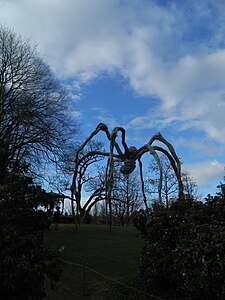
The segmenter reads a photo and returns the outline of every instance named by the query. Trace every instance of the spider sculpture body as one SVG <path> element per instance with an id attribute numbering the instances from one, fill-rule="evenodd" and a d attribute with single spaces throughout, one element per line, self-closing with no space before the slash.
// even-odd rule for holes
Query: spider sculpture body
<path id="1" fill-rule="evenodd" d="M 106 171 L 106 198 L 110 204 L 113 184 L 113 171 L 114 161 L 119 161 L 123 163 L 122 167 L 120 168 L 120 172 L 127 175 L 132 173 L 136 166 L 136 162 L 139 162 L 143 196 L 146 208 L 148 208 L 146 198 L 144 195 L 144 186 L 141 157 L 146 153 L 150 153 L 156 159 L 160 172 L 160 177 L 158 189 L 159 197 L 159 201 L 162 201 L 161 195 L 162 183 L 162 166 L 160 162 L 160 158 L 157 152 L 160 152 L 166 155 L 170 162 L 176 175 L 178 181 L 179 193 L 178 197 L 181 199 L 184 198 L 183 190 L 183 186 L 181 178 L 181 166 L 180 161 L 172 145 L 162 136 L 160 132 L 156 133 L 145 145 L 138 149 L 136 147 L 132 146 L 128 148 L 125 138 L 125 129 L 122 127 L 115 127 L 110 134 L 107 124 L 100 123 L 80 147 L 76 152 L 74 173 L 71 187 L 72 197 L 72 208 L 74 198 L 76 203 L 77 186 L 78 166 L 88 157 L 98 155 L 108 157 L 108 161 Z M 83 148 L 100 132 L 104 132 L 109 142 L 110 148 L 109 152 L 92 151 L 82 156 L 81 155 Z M 122 150 L 117 142 L 118 133 L 121 133 L 121 140 Z M 166 149 L 153 143 L 156 141 L 161 142 L 166 148 Z"/>

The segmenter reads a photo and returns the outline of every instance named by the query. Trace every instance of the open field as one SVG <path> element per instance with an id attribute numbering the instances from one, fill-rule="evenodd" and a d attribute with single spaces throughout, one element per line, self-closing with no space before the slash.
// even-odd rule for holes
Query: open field
<path id="1" fill-rule="evenodd" d="M 62 246 L 66 247 L 61 256 L 62 259 L 73 264 L 61 263 L 61 267 L 63 271 L 62 279 L 59 285 L 57 295 L 52 295 L 52 299 L 82 299 L 86 294 L 85 298 L 98 299 L 93 297 L 97 292 L 106 290 L 110 286 L 112 286 L 114 280 L 124 283 L 128 283 L 134 278 L 138 271 L 138 263 L 143 243 L 142 239 L 137 236 L 137 230 L 133 227 L 128 227 L 124 228 L 118 227 L 113 227 L 111 237 L 109 234 L 109 230 L 107 226 L 97 225 L 83 225 L 79 228 L 77 233 L 74 229 L 72 225 L 66 225 L 60 224 L 58 231 L 50 230 L 47 234 L 47 242 L 52 249 L 57 250 Z M 82 265 L 86 266 L 89 268 L 82 267 Z"/>

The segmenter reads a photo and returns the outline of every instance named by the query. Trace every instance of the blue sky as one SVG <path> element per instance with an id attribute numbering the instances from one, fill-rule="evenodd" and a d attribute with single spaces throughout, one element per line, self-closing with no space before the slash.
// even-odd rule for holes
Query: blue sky
<path id="1" fill-rule="evenodd" d="M 160 131 L 173 145 L 184 163 L 183 168 L 192 174 L 204 194 L 216 192 L 216 185 L 223 180 L 225 160 L 225 2 L 221 0 L 155 1 L 143 0 L 0 0 L 0 17 L 1 23 L 12 28 L 26 38 L 30 38 L 32 43 L 37 43 L 40 54 L 49 64 L 58 78 L 69 89 L 71 100 L 71 115 L 79 121 L 84 135 L 90 133 L 99 122 L 105 122 L 111 129 L 116 126 L 123 126 L 127 132 L 127 144 L 139 147 L 146 143 L 154 133 Z"/>

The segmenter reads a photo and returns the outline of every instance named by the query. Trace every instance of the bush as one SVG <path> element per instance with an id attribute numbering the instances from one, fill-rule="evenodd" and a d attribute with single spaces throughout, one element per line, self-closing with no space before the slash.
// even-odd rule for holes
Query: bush
<path id="1" fill-rule="evenodd" d="M 59 278 L 60 272 L 57 260 L 57 256 L 49 250 L 45 243 L 46 219 L 44 213 L 34 209 L 41 196 L 39 188 L 35 187 L 31 179 L 19 176 L 15 174 L 11 174 L 8 178 L 4 185 L 0 186 L 0 279 L 0 289 L 1 299 L 43 299 L 45 296 L 45 285 L 47 277 L 53 285 Z"/>
<path id="2" fill-rule="evenodd" d="M 216 198 L 204 203 L 191 200 L 176 200 L 168 209 L 163 206 L 156 203 L 152 207 L 148 212 L 142 211 L 136 215 L 134 222 L 135 226 L 139 229 L 145 241 L 143 252 L 140 265 L 140 275 L 143 286 L 147 291 L 159 291 L 177 299 L 225 299 L 225 232 L 224 228 L 225 212 L 225 205 L 224 200 Z"/>

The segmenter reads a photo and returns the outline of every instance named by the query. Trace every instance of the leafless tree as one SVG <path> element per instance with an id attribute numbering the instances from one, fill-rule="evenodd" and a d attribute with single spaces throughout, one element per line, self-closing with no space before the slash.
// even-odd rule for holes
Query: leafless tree
<path id="1" fill-rule="evenodd" d="M 171 198 L 177 197 L 178 187 L 178 183 L 177 178 L 174 174 L 173 168 L 165 155 L 161 155 L 160 157 L 162 168 L 162 201 L 165 203 L 167 207 L 169 206 L 169 202 Z M 160 178 L 159 169 L 157 163 L 153 159 L 149 164 L 148 169 L 148 173 L 147 171 L 148 177 L 146 187 L 147 192 L 150 196 L 153 201 L 156 197 L 154 195 L 158 193 L 158 187 Z"/>
<path id="2" fill-rule="evenodd" d="M 119 170 L 122 165 L 116 162 L 114 166 L 113 179 L 113 185 L 111 197 L 112 202 L 112 206 L 113 222 L 120 223 L 123 227 L 125 224 L 129 224 L 133 212 L 143 206 L 143 202 L 141 188 L 141 182 L 140 177 L 137 173 L 127 174 L 122 174 Z M 109 223 L 108 208 L 109 204 L 106 198 L 105 188 L 106 180 L 107 180 L 106 175 L 105 168 L 102 166 L 95 170 L 97 171 L 93 181 L 92 179 L 88 185 L 88 189 L 85 190 L 91 194 L 95 194 L 95 191 L 101 191 L 101 196 L 95 198 L 95 202 L 91 202 L 95 205 L 95 203 L 104 206 L 104 215 L 105 221 Z"/>
<path id="3" fill-rule="evenodd" d="M 36 47 L 30 46 L 30 43 L 12 30 L 0 25 L 0 180 L 3 181 L 7 172 L 27 169 L 35 171 L 38 165 L 45 160 L 57 161 L 59 156 L 62 155 L 64 147 L 68 138 L 66 134 L 69 128 L 65 111 L 66 92 L 55 78 L 49 67 L 39 56 Z"/>
<path id="4" fill-rule="evenodd" d="M 201 200 L 203 197 L 203 196 L 199 191 L 197 183 L 188 171 L 184 171 L 181 173 L 183 184 L 184 189 L 185 197 L 189 199 Z"/>
<path id="5" fill-rule="evenodd" d="M 75 183 L 77 188 L 74 199 L 76 206 L 76 219 L 80 222 L 84 222 L 86 217 L 90 212 L 96 203 L 105 199 L 105 178 L 102 174 L 102 170 L 98 163 L 102 161 L 103 157 L 97 154 L 90 156 L 85 154 L 95 151 L 102 151 L 103 144 L 101 142 L 92 140 L 88 144 L 86 148 L 82 150 L 79 154 L 80 163 L 77 167 L 77 174 Z M 85 191 L 85 196 L 83 195 Z"/>
<path id="6" fill-rule="evenodd" d="M 160 155 L 160 159 L 162 167 L 162 199 L 168 208 L 169 202 L 177 198 L 177 193 L 179 189 L 179 186 L 177 178 L 174 173 L 173 169 L 169 161 L 165 155 Z M 148 177 L 146 187 L 147 192 L 154 201 L 155 199 L 154 195 L 158 193 L 158 189 L 159 177 L 160 177 L 158 165 L 156 163 L 153 159 L 148 166 Z M 189 172 L 184 171 L 180 173 L 183 185 L 184 195 L 185 197 L 191 199 L 191 198 L 196 199 L 202 198 L 198 190 L 197 184 L 191 176 Z"/>
<path id="7" fill-rule="evenodd" d="M 125 175 L 120 173 L 119 170 L 114 170 L 114 184 L 112 192 L 112 207 L 113 215 L 114 219 L 118 222 L 123 226 L 126 224 L 128 225 L 132 216 L 132 213 L 140 208 L 143 204 L 141 189 L 141 182 L 140 178 L 137 173 L 135 173 Z"/>

